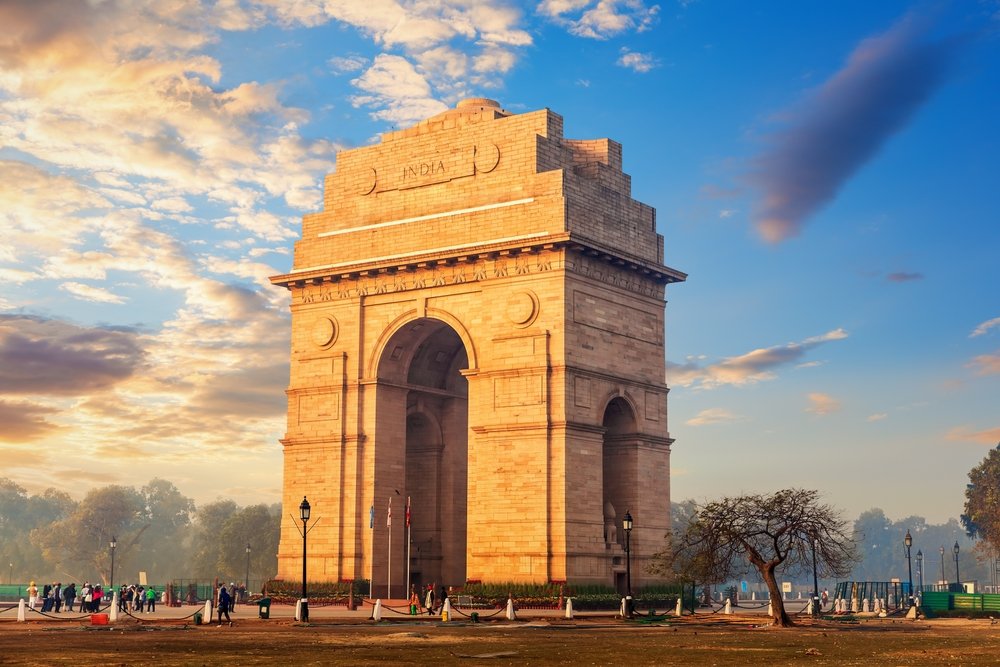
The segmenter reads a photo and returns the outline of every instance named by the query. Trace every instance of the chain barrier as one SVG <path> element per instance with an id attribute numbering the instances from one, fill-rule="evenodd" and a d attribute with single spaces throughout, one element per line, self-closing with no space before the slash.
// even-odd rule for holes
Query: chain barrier
<path id="1" fill-rule="evenodd" d="M 495 609 L 492 614 L 484 615 L 480 614 L 480 618 L 491 618 L 505 612 L 507 608 L 503 608 Z M 460 609 L 456 607 L 452 607 L 452 610 L 463 616 L 467 618 L 471 618 L 471 614 L 467 614 Z M 477 614 L 480 612 L 472 612 Z"/>

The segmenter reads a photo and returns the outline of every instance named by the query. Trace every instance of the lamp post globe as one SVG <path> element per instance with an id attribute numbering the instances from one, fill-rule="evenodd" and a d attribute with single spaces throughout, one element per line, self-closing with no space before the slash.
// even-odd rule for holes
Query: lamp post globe
<path id="1" fill-rule="evenodd" d="M 959 559 L 960 547 L 958 542 L 956 541 L 953 547 L 956 575 L 956 583 L 959 587 L 961 584 L 959 569 Z"/>
<path id="2" fill-rule="evenodd" d="M 249 567 L 250 563 L 251 545 L 248 541 L 245 549 L 246 555 L 246 570 L 244 582 L 245 598 L 248 598 L 250 589 L 249 582 Z"/>
<path id="3" fill-rule="evenodd" d="M 814 584 L 813 599 L 813 615 L 818 616 L 820 611 L 819 607 L 820 599 L 818 590 L 817 559 L 816 552 L 819 546 L 819 540 L 815 537 L 812 541 L 812 563 Z"/>
<path id="4" fill-rule="evenodd" d="M 629 510 L 627 510 L 623 519 L 623 529 L 625 533 L 626 576 L 626 608 L 625 610 L 627 618 L 632 618 L 633 614 L 632 609 L 632 597 L 630 567 L 630 536 L 633 526 L 633 520 Z"/>
<path id="5" fill-rule="evenodd" d="M 911 548 L 913 541 L 909 530 L 907 530 L 904 540 L 904 544 L 906 549 L 906 555 L 908 567 L 909 605 L 913 606 L 913 583 L 911 557 Z"/>
<path id="6" fill-rule="evenodd" d="M 115 536 L 112 536 L 109 544 L 111 555 L 110 583 L 110 587 L 113 596 L 114 590 L 114 570 L 115 552 L 117 545 L 117 540 Z"/>
<path id="7" fill-rule="evenodd" d="M 303 540 L 302 569 L 302 583 L 301 610 L 300 621 L 304 622 L 308 621 L 307 584 L 307 525 L 311 512 L 311 507 L 305 495 L 299 507 L 300 513 L 300 518 L 303 524 L 302 534 Z"/>
<path id="8" fill-rule="evenodd" d="M 923 589 L 923 555 L 921 550 L 918 551 L 915 557 L 917 562 L 918 576 L 918 595 L 922 597 Z"/>

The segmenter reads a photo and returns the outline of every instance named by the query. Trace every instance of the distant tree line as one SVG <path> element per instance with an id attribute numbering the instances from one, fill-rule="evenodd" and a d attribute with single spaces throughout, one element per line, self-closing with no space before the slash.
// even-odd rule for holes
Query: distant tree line
<path id="1" fill-rule="evenodd" d="M 155 478 L 141 488 L 111 485 L 92 489 L 78 502 L 65 492 L 50 488 L 34 496 L 10 479 L 0 477 L 0 564 L 8 567 L 0 578 L 18 583 L 51 581 L 109 583 L 111 572 L 111 538 L 116 540 L 114 567 L 116 584 L 137 582 L 140 570 L 146 572 L 148 583 L 160 585 L 183 579 L 244 581 L 247 568 L 246 546 L 250 544 L 249 579 L 254 588 L 276 575 L 280 520 L 280 504 L 240 506 L 229 500 L 219 500 L 198 507 L 169 481 Z"/>

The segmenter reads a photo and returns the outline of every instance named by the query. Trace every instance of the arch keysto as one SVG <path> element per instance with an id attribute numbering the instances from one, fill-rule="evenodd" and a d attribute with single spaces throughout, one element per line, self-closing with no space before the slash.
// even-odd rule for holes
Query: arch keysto
<path id="1" fill-rule="evenodd" d="M 562 118 L 549 110 L 510 115 L 494 101 L 476 98 L 408 129 L 384 134 L 380 144 L 339 152 L 336 172 L 326 178 L 323 210 L 305 216 L 291 271 L 271 279 L 291 292 L 291 369 L 284 453 L 283 503 L 288 516 L 307 495 L 313 508 L 307 562 L 310 581 L 370 580 L 376 597 L 405 598 L 407 585 L 556 581 L 615 584 L 625 569 L 620 520 L 627 510 L 635 520 L 631 540 L 633 585 L 651 581 L 642 564 L 661 548 L 669 525 L 669 438 L 664 350 L 665 286 L 687 276 L 663 264 L 663 238 L 655 231 L 655 210 L 631 198 L 629 177 L 622 172 L 621 145 L 607 139 L 573 140 L 562 137 Z M 296 522 L 286 517 L 282 524 L 278 578 L 295 581 L 301 576 L 302 545 Z"/>

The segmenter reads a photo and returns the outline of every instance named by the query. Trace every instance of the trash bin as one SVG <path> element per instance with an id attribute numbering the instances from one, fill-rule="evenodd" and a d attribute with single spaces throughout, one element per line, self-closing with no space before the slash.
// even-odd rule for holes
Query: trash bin
<path id="1" fill-rule="evenodd" d="M 269 619 L 269 614 L 271 602 L 271 598 L 266 597 L 256 601 L 259 609 L 259 618 L 264 619 Z"/>
<path id="2" fill-rule="evenodd" d="M 201 612 L 199 611 L 200 612 L 195 612 L 193 616 L 193 621 L 194 625 L 201 625 L 202 623 L 202 619 L 203 617 Z"/>
<path id="3" fill-rule="evenodd" d="M 472 612 L 470 617 L 473 624 L 474 623 L 479 623 L 480 618 L 478 612 Z"/>

